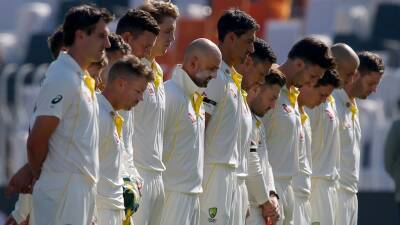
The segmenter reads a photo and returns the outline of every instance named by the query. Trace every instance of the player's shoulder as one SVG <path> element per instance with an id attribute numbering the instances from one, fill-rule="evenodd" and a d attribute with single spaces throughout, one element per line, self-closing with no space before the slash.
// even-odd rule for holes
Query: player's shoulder
<path id="1" fill-rule="evenodd" d="M 45 78 L 43 82 L 43 84 L 50 83 L 55 83 L 56 85 L 63 86 L 76 86 L 79 82 L 79 78 L 80 76 L 78 71 L 75 71 L 70 68 L 69 68 L 61 62 L 57 60 L 51 63 L 46 73 Z"/>
<path id="2" fill-rule="evenodd" d="M 169 80 L 164 83 L 164 89 L 167 101 L 177 101 L 179 102 L 184 100 L 185 98 L 185 94 L 181 87 L 173 80 Z"/>

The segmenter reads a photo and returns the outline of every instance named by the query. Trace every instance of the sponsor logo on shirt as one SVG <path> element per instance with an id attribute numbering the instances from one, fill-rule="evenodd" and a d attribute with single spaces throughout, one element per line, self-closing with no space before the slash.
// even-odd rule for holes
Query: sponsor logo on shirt
<path id="1" fill-rule="evenodd" d="M 209 223 L 216 223 L 217 220 L 215 218 L 217 214 L 217 207 L 211 207 L 213 208 L 209 208 L 209 217 L 208 219 Z"/>
<path id="2" fill-rule="evenodd" d="M 155 92 L 153 86 L 149 84 L 148 87 L 148 91 L 151 96 L 154 96 L 155 94 Z"/>
<path id="3" fill-rule="evenodd" d="M 300 133 L 300 141 L 303 142 L 305 138 L 305 135 L 303 129 Z"/>
<path id="4" fill-rule="evenodd" d="M 188 114 L 189 118 L 193 124 L 194 123 L 197 121 L 196 116 L 192 114 L 189 112 Z"/>
<path id="5" fill-rule="evenodd" d="M 328 116 L 330 121 L 333 121 L 335 116 L 334 115 L 329 109 L 325 109 L 326 114 L 327 112 L 327 116 Z"/>
<path id="6" fill-rule="evenodd" d="M 230 87 L 230 89 L 234 98 L 237 98 L 237 94 L 235 90 L 233 89 L 235 88 Z"/>
<path id="7" fill-rule="evenodd" d="M 345 122 L 344 125 L 344 129 L 348 129 L 352 127 L 351 123 L 349 122 Z"/>
<path id="8" fill-rule="evenodd" d="M 288 114 L 292 112 L 292 110 L 288 105 L 284 104 L 282 104 L 283 109 L 287 114 L 288 112 Z"/>
<path id="9" fill-rule="evenodd" d="M 51 100 L 52 105 L 53 104 L 56 104 L 60 102 L 63 98 L 63 96 L 61 95 L 57 95 L 56 97 Z"/>
<path id="10" fill-rule="evenodd" d="M 114 133 L 113 131 L 113 135 L 116 142 L 118 145 L 120 142 L 120 138 L 116 130 L 115 131 Z"/>

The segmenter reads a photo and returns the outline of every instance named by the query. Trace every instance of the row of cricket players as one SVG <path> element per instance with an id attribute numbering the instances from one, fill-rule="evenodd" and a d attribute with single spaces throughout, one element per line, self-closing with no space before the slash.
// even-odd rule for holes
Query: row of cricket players
<path id="1" fill-rule="evenodd" d="M 254 36 L 260 25 L 250 16 L 241 10 L 228 10 L 220 18 L 217 25 L 218 45 L 205 38 L 196 39 L 186 47 L 182 62 L 174 68 L 171 79 L 163 83 L 163 70 L 154 59 L 165 54 L 174 39 L 178 9 L 170 2 L 149 1 L 138 9 L 129 10 L 118 22 L 116 33 L 109 33 L 107 25 L 113 18 L 103 9 L 85 5 L 71 8 L 66 15 L 62 29 L 62 43 L 56 43 L 54 35 L 50 43 L 51 50 L 61 51 L 48 69 L 37 100 L 27 145 L 28 162 L 11 180 L 7 190 L 11 192 L 27 193 L 32 189 L 32 194 L 21 194 L 15 208 L 5 224 L 66 225 L 100 224 L 171 225 L 245 225 L 283 224 L 308 225 L 357 225 L 357 197 L 360 161 L 360 143 L 361 133 L 356 98 L 364 99 L 376 89 L 385 69 L 382 60 L 378 55 L 368 52 L 356 53 L 346 44 L 327 45 L 315 38 L 303 38 L 292 47 L 283 65 L 275 65 L 276 57 L 266 42 Z"/>

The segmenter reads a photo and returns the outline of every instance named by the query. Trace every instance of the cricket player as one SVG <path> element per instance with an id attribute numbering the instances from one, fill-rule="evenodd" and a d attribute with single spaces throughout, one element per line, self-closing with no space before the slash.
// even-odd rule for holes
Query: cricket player
<path id="1" fill-rule="evenodd" d="M 293 179 L 293 187 L 295 200 L 294 213 L 294 224 L 312 224 L 312 214 L 314 210 L 311 206 L 310 199 L 311 192 L 320 187 L 312 186 L 311 175 L 314 174 L 314 163 L 319 168 L 322 166 L 320 162 L 311 160 L 315 154 L 321 154 L 321 150 L 322 146 L 318 146 L 318 153 L 311 146 L 321 142 L 328 145 L 333 142 L 333 145 L 339 144 L 337 129 L 337 121 L 333 99 L 330 95 L 335 88 L 339 87 L 340 78 L 335 70 L 327 70 L 315 86 L 304 86 L 300 88 L 300 93 L 298 99 L 299 106 L 303 131 L 301 138 L 302 145 L 299 163 L 300 168 L 299 172 Z M 338 159 L 338 152 L 333 149 L 328 157 L 332 157 L 331 161 L 335 164 Z M 329 127 L 329 130 L 312 130 L 312 127 L 321 126 L 321 116 L 324 120 L 324 126 Z M 328 189 L 328 196 L 335 197 L 335 190 Z M 315 210 L 320 211 L 326 210 L 326 208 L 315 209 Z M 325 187 L 323 182 L 321 182 L 321 186 Z M 326 138 L 330 138 L 328 142 Z M 332 195 L 329 194 L 331 190 Z M 323 152 L 325 155 L 327 152 Z M 328 199 L 330 197 L 324 197 Z M 326 189 L 321 189 L 325 191 Z"/>
<path id="2" fill-rule="evenodd" d="M 99 152 L 100 178 L 97 187 L 97 195 L 96 199 L 97 209 L 97 224 L 102 225 L 120 225 L 125 217 L 124 212 L 124 202 L 122 190 L 124 168 L 125 164 L 122 163 L 122 154 L 125 150 L 124 146 L 122 128 L 124 122 L 122 118 L 119 114 L 118 110 L 129 110 L 143 99 L 143 94 L 146 89 L 148 82 L 153 79 L 152 73 L 136 56 L 131 56 L 116 61 L 110 69 L 107 83 L 103 92 L 97 94 L 99 103 Z"/>
<path id="3" fill-rule="evenodd" d="M 219 48 L 222 54 L 222 61 L 218 71 L 217 77 L 210 82 L 205 91 L 206 132 L 205 143 L 205 163 L 203 185 L 204 191 L 200 199 L 201 212 L 200 219 L 200 224 L 222 224 L 224 225 L 235 224 L 234 219 L 235 207 L 241 202 L 236 202 L 237 179 L 236 172 L 242 157 L 239 157 L 240 152 L 240 129 L 242 121 L 242 112 L 248 109 L 241 109 L 248 106 L 242 102 L 245 101 L 245 91 L 241 88 L 242 79 L 242 75 L 237 72 L 235 67 L 245 62 L 246 57 L 254 51 L 255 32 L 258 30 L 259 26 L 254 19 L 244 12 L 239 10 L 227 10 L 220 18 L 218 22 L 218 30 Z"/>
<path id="4" fill-rule="evenodd" d="M 110 33 L 108 37 L 110 42 L 110 47 L 106 49 L 106 57 L 108 62 L 107 66 L 103 69 L 100 75 L 102 80 L 104 84 L 107 84 L 108 76 L 109 71 L 112 65 L 118 60 L 122 58 L 131 54 L 131 49 L 129 45 L 123 40 L 121 36 L 115 33 Z"/>
<path id="5" fill-rule="evenodd" d="M 142 41 L 149 44 L 142 44 L 135 42 L 128 42 L 133 49 L 143 49 L 134 51 L 152 70 L 154 75 L 154 81 L 150 82 L 145 92 L 143 101 L 134 108 L 133 113 L 134 134 L 132 142 L 134 147 L 133 156 L 134 163 L 143 181 L 142 196 L 140 200 L 140 207 L 133 217 L 133 221 L 135 225 L 156 225 L 160 224 L 163 205 L 164 203 L 164 187 L 162 179 L 162 173 L 165 169 L 162 159 L 164 125 L 165 97 L 163 79 L 163 71 L 154 58 L 164 55 L 171 44 L 174 40 L 174 35 L 176 24 L 176 20 L 179 14 L 177 7 L 173 4 L 169 2 L 163 2 L 149 1 L 138 9 L 151 17 L 148 20 L 152 27 L 157 27 L 159 31 L 157 38 L 147 36 L 147 39 Z M 135 24 L 130 23 L 126 25 L 135 26 Z"/>
<path id="6" fill-rule="evenodd" d="M 356 75 L 351 83 L 347 83 L 343 89 L 335 90 L 334 96 L 338 113 L 339 123 L 340 145 L 340 164 L 339 175 L 338 202 L 336 210 L 336 225 L 356 225 L 358 217 L 358 201 L 357 197 L 360 165 L 361 130 L 359 120 L 357 104 L 355 98 L 366 99 L 370 94 L 374 92 L 378 86 L 384 72 L 384 64 L 382 59 L 376 54 L 369 52 L 362 52 L 357 54 L 360 62 Z"/>
<path id="7" fill-rule="evenodd" d="M 246 183 L 249 192 L 250 210 L 250 215 L 246 220 L 246 224 L 251 225 L 255 225 L 276 224 L 280 216 L 280 206 L 278 202 L 278 196 L 275 189 L 273 172 L 269 162 L 268 155 L 267 146 L 265 142 L 265 131 L 261 119 L 267 111 L 275 107 L 275 103 L 279 96 L 280 90 L 285 84 L 286 80 L 282 73 L 276 69 L 271 69 L 268 75 L 264 76 L 265 82 L 250 89 L 248 93 L 247 100 L 253 116 L 253 121 L 252 132 L 250 137 L 251 145 L 248 151 L 248 164 L 249 172 Z M 265 188 L 259 188 L 264 184 Z"/>
<path id="8" fill-rule="evenodd" d="M 99 175 L 98 156 L 98 108 L 94 81 L 86 71 L 91 63 L 99 61 L 105 56 L 105 48 L 109 47 L 107 23 L 111 21 L 112 17 L 106 10 L 86 5 L 82 5 L 72 8 L 67 12 L 63 26 L 64 36 L 64 45 L 69 48 L 67 52 L 61 52 L 58 58 L 50 65 L 38 97 L 34 112 L 34 122 L 29 135 L 27 144 L 29 165 L 35 177 L 39 178 L 34 186 L 32 196 L 32 211 L 29 224 L 91 224 L 93 217 L 96 187 Z"/>
<path id="9" fill-rule="evenodd" d="M 298 173 L 299 169 L 299 153 L 300 143 L 299 139 L 302 129 L 300 114 L 297 102 L 298 88 L 304 85 L 314 85 L 326 70 L 334 66 L 334 62 L 329 48 L 321 41 L 315 38 L 304 38 L 295 44 L 290 51 L 286 62 L 278 68 L 285 74 L 287 81 L 286 86 L 282 88 L 280 96 L 275 109 L 271 110 L 263 117 L 263 121 L 266 131 L 266 140 L 268 145 L 270 162 L 275 176 L 275 185 L 283 206 L 282 219 L 278 224 L 293 224 L 293 215 L 294 197 L 291 183 L 292 177 Z"/>
<path id="10" fill-rule="evenodd" d="M 339 119 L 337 113 L 335 99 L 331 95 L 325 102 L 313 109 L 307 110 L 310 118 L 312 133 L 312 146 L 311 148 L 313 165 L 311 179 L 311 192 L 310 201 L 312 210 L 311 217 L 311 221 L 315 223 L 326 224 L 331 225 L 335 224 L 336 207 L 338 204 L 337 199 L 336 184 L 339 178 L 340 141 L 339 132 Z M 359 61 L 356 53 L 347 45 L 339 43 L 332 46 L 331 50 L 337 65 L 337 70 L 340 80 L 340 87 L 352 81 L 359 65 Z M 334 88 L 336 85 L 331 82 Z"/>
<path id="11" fill-rule="evenodd" d="M 242 106 L 241 117 L 241 125 L 239 129 L 240 133 L 238 140 L 239 164 L 236 172 L 237 180 L 237 185 L 235 189 L 235 196 L 236 202 L 234 210 L 234 218 L 233 220 L 234 224 L 243 225 L 245 224 L 246 216 L 249 206 L 248 193 L 245 181 L 247 177 L 248 173 L 253 171 L 248 171 L 247 153 L 250 146 L 250 136 L 252 129 L 252 117 L 250 109 L 245 98 L 243 98 L 241 102 Z M 245 95 L 253 87 L 259 83 L 264 83 L 264 78 L 268 73 L 276 58 L 272 50 L 264 40 L 256 38 L 254 45 L 254 52 L 247 57 L 244 63 L 238 66 L 237 70 L 240 74 L 244 74 L 242 82 L 242 88 Z M 254 184 L 254 188 L 266 193 L 265 186 L 260 184 Z M 268 198 L 268 193 L 264 195 Z"/>
<path id="12" fill-rule="evenodd" d="M 49 36 L 47 41 L 52 57 L 53 60 L 57 59 L 58 55 L 59 55 L 60 51 L 65 51 L 67 50 L 64 45 L 63 40 L 63 35 L 64 37 L 62 25 L 59 25 L 54 32 Z"/>
<path id="13" fill-rule="evenodd" d="M 155 20 L 148 12 L 142 10 L 136 9 L 129 9 L 127 13 L 119 19 L 117 26 L 116 31 L 131 48 L 132 54 L 140 58 L 150 55 L 151 50 L 153 47 L 158 34 L 159 34 L 160 29 Z"/>
<path id="14" fill-rule="evenodd" d="M 166 103 L 164 142 L 163 160 L 167 169 L 163 172 L 163 179 L 165 187 L 166 195 L 161 221 L 161 225 L 184 225 L 188 224 L 195 225 L 199 224 L 200 214 L 200 207 L 199 196 L 203 191 L 202 187 L 204 156 L 204 144 L 205 114 L 202 102 L 203 98 L 201 89 L 207 87 L 207 83 L 216 76 L 221 60 L 221 54 L 217 46 L 208 39 L 201 38 L 195 40 L 186 48 L 182 65 L 177 65 L 173 73 L 172 79 L 165 83 Z"/>

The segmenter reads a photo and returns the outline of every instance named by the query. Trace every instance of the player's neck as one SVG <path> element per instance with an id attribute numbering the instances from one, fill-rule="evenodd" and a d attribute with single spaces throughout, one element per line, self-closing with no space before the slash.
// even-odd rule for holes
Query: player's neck
<path id="1" fill-rule="evenodd" d="M 293 84 L 293 81 L 292 72 L 293 74 L 290 63 L 287 60 L 286 62 L 278 67 L 279 70 L 285 75 L 286 79 L 286 86 L 288 90 Z"/>
<path id="2" fill-rule="evenodd" d="M 355 98 L 355 97 L 352 92 L 352 89 L 350 84 L 349 84 L 345 86 L 344 85 L 343 89 L 346 93 L 349 98 L 349 99 L 353 101 Z"/>
<path id="3" fill-rule="evenodd" d="M 75 47 L 70 47 L 67 52 L 77 63 L 83 71 L 86 71 L 90 65 L 90 60 L 88 60 L 88 58 L 82 54 L 80 50 Z"/>
<path id="4" fill-rule="evenodd" d="M 106 86 L 106 87 L 102 93 L 102 94 L 108 101 L 112 106 L 114 110 L 121 110 L 118 107 L 117 101 L 118 103 L 118 99 L 114 94 L 113 95 L 114 91 L 110 89 L 110 88 Z"/>
<path id="5" fill-rule="evenodd" d="M 232 55 L 230 49 L 231 48 L 229 48 L 222 43 L 221 42 L 218 46 L 221 52 L 223 62 L 224 61 L 229 67 L 232 67 L 236 66 L 234 65 L 234 61 L 231 56 Z"/>

